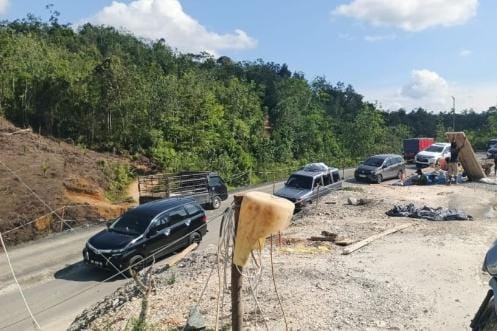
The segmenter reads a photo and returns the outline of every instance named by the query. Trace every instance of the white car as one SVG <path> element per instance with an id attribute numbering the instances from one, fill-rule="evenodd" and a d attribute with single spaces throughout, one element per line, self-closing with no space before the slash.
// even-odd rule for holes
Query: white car
<path id="1" fill-rule="evenodd" d="M 450 143 L 437 143 L 433 144 L 425 150 L 420 152 L 416 154 L 415 159 L 416 165 L 421 166 L 427 166 L 434 165 L 437 160 L 441 158 L 445 158 L 450 157 Z"/>

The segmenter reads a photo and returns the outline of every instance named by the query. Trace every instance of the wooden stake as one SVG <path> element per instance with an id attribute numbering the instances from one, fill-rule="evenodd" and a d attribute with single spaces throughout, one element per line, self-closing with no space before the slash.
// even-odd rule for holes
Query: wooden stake
<path id="1" fill-rule="evenodd" d="M 242 293 L 243 278 L 241 273 L 242 271 L 242 267 L 235 265 L 232 261 L 231 270 L 231 290 L 232 312 L 232 331 L 241 331 L 243 326 L 243 306 L 241 297 Z M 234 253 L 235 241 L 238 225 L 240 210 L 240 208 L 243 198 L 242 196 L 234 196 L 235 206 L 234 220 L 235 224 L 235 237 L 233 240 L 233 255 Z"/>

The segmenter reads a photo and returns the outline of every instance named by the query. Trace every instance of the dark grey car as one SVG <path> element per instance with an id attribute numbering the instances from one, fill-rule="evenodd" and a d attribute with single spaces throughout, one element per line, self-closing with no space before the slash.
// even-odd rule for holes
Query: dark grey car
<path id="1" fill-rule="evenodd" d="M 312 171 L 300 170 L 292 174 L 286 182 L 284 187 L 275 193 L 275 195 L 289 200 L 294 203 L 297 210 L 316 200 L 320 196 L 327 194 L 342 187 L 342 181 L 337 168 L 328 168 L 328 170 L 323 171 L 316 169 L 318 171 Z"/>
<path id="2" fill-rule="evenodd" d="M 368 181 L 380 183 L 386 179 L 399 178 L 402 171 L 405 171 L 405 162 L 402 156 L 394 154 L 382 154 L 373 156 L 368 159 L 357 168 L 354 175 L 356 181 Z"/>

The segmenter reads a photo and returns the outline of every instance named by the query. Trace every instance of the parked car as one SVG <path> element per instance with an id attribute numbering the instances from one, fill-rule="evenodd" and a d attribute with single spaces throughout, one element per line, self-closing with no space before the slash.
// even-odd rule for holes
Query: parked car
<path id="1" fill-rule="evenodd" d="M 487 158 L 492 159 L 494 159 L 495 155 L 497 155 L 497 141 L 495 144 L 490 146 L 488 149 L 486 154 Z"/>
<path id="2" fill-rule="evenodd" d="M 434 143 L 424 151 L 418 153 L 415 158 L 415 162 L 418 167 L 427 167 L 435 164 L 437 160 L 441 158 L 446 159 L 444 158 L 450 157 L 450 143 Z"/>
<path id="3" fill-rule="evenodd" d="M 128 266 L 136 266 L 136 270 L 143 268 L 151 259 L 146 258 L 155 253 L 156 259 L 195 242 L 200 242 L 207 231 L 206 216 L 204 210 L 193 198 L 170 198 L 146 203 L 128 211 L 112 223 L 105 229 L 91 237 L 87 242 L 83 250 L 83 257 L 85 262 L 96 267 L 113 271 L 122 270 L 129 274 Z"/>
<path id="4" fill-rule="evenodd" d="M 228 198 L 228 189 L 222 178 L 217 174 L 213 172 L 183 172 L 174 174 L 160 174 L 145 176 L 140 176 L 138 180 L 139 186 L 139 200 L 140 204 L 160 199 L 172 197 L 190 197 L 194 199 L 203 206 L 213 209 L 217 209 L 221 206 L 221 202 Z"/>
<path id="5" fill-rule="evenodd" d="M 334 190 L 339 190 L 342 186 L 342 181 L 337 168 L 332 168 L 322 163 L 316 163 L 307 165 L 302 169 L 290 175 L 284 187 L 275 193 L 275 195 L 289 200 L 295 203 L 296 209 L 300 209 L 319 198 L 319 196 L 325 195 Z"/>
<path id="6" fill-rule="evenodd" d="M 412 138 L 408 139 L 403 140 L 404 152 L 403 156 L 406 162 L 413 162 L 416 155 L 418 153 L 424 150 L 430 146 L 435 142 L 433 138 Z"/>
<path id="7" fill-rule="evenodd" d="M 490 139 L 487 143 L 487 150 L 491 148 L 492 146 L 497 145 L 497 139 Z"/>
<path id="8" fill-rule="evenodd" d="M 380 155 L 375 155 L 370 157 L 357 168 L 354 174 L 356 181 L 367 181 L 379 183 L 386 179 L 399 178 L 402 171 L 405 171 L 405 162 L 402 156 L 394 154 L 382 154 Z"/>

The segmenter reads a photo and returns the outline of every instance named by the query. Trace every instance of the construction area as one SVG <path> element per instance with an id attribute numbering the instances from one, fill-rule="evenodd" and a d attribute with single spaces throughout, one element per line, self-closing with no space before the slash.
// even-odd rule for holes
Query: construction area
<path id="1" fill-rule="evenodd" d="M 86 151 L 69 143 L 54 141 L 0 122 L 0 141 L 6 148 L 2 160 L 3 188 L 8 198 L 0 203 L 0 209 L 10 212 L 0 224 L 0 236 L 7 244 L 12 261 L 5 262 L 2 253 L 0 279 L 5 286 L 0 289 L 0 330 L 30 329 L 33 325 L 41 329 L 104 330 L 148 329 L 153 330 L 224 330 L 228 329 L 307 330 L 463 330 L 467 329 L 487 290 L 489 277 L 481 268 L 484 254 L 495 239 L 497 209 L 495 177 L 487 176 L 481 155 L 475 153 L 463 133 L 447 133 L 450 142 L 454 137 L 460 147 L 462 181 L 457 185 L 407 185 L 409 178 L 416 178 L 415 167 L 408 166 L 404 177 L 370 185 L 350 180 L 353 169 L 342 169 L 345 178 L 341 189 L 322 196 L 303 209 L 294 211 L 293 203 L 271 195 L 283 183 L 276 183 L 240 191 L 234 202 L 232 193 L 217 211 L 206 212 L 209 232 L 200 244 L 193 244 L 129 278 L 118 273 L 105 273 L 81 263 L 81 250 L 88 238 L 105 227 L 99 220 L 108 220 L 121 214 L 137 202 L 135 185 L 129 185 L 126 198 L 111 195 L 113 184 L 112 165 L 127 161 L 123 158 Z M 423 173 L 444 173 L 442 169 L 426 168 Z M 55 210 L 40 218 L 48 204 Z M 133 168 L 147 167 L 136 161 Z M 44 237 L 29 244 L 20 243 Z M 6 164 L 17 164 L 15 170 Z"/>
<path id="2" fill-rule="evenodd" d="M 292 224 L 278 236 L 273 237 L 273 260 L 271 264 L 269 239 L 261 254 L 259 267 L 254 265 L 244 270 L 246 277 L 243 293 L 245 313 L 244 321 L 248 327 L 273 330 L 285 330 L 285 317 L 289 330 L 326 330 L 330 329 L 361 330 L 431 330 L 435 329 L 458 330 L 467 329 L 473 314 L 487 290 L 488 275 L 480 270 L 483 256 L 497 234 L 495 193 L 484 184 L 399 187 L 386 183 L 379 185 L 365 185 L 346 183 L 344 189 L 326 196 L 314 207 L 297 216 Z M 204 249 L 193 252 L 174 268 L 156 275 L 155 289 L 150 293 L 148 323 L 162 330 L 177 330 L 183 328 L 191 310 L 196 304 L 207 329 L 215 329 L 218 297 L 225 297 L 218 318 L 218 326 L 231 326 L 229 287 L 218 286 L 224 282 L 223 266 L 219 264 L 216 245 L 210 245 Z M 80 315 L 73 324 L 72 329 L 123 330 L 131 316 L 138 316 L 142 305 L 141 295 L 133 290 L 134 284 L 130 285 Z M 472 216 L 472 220 L 450 221 L 434 221 L 401 217 L 389 217 L 385 213 L 395 205 L 408 203 L 423 206 L 457 208 Z M 353 244 L 390 229 L 394 231 L 348 254 L 344 254 Z M 273 269 L 281 306 L 274 288 L 271 268 Z"/>

